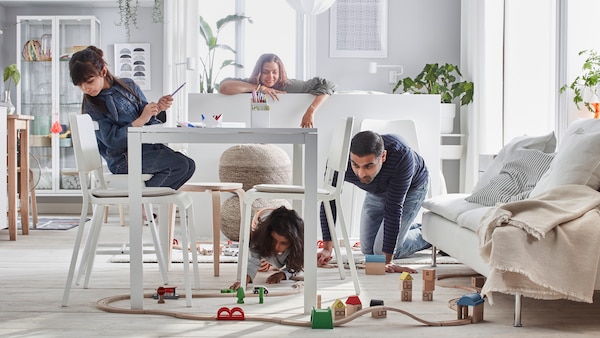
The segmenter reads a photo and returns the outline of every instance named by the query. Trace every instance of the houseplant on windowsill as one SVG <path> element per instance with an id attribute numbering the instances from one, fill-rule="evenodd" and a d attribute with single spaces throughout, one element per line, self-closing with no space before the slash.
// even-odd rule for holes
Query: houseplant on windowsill
<path id="1" fill-rule="evenodd" d="M 11 81 L 14 82 L 15 87 L 19 83 L 21 76 L 20 72 L 17 68 L 17 64 L 12 64 L 4 68 L 4 81 L 7 85 L 4 92 L 4 96 L 2 106 L 8 107 L 8 115 L 16 113 L 16 109 L 11 100 L 10 97 Z"/>
<path id="2" fill-rule="evenodd" d="M 224 27 L 229 23 L 247 20 L 252 23 L 251 18 L 239 15 L 229 15 L 217 21 L 216 26 L 216 30 L 213 30 L 209 24 L 200 15 L 200 34 L 203 38 L 208 51 L 205 58 L 200 58 L 203 67 L 200 84 L 200 93 L 213 93 L 215 90 L 218 91 L 218 85 L 217 78 L 221 70 L 226 67 L 231 66 L 241 68 L 244 66 L 230 59 L 223 61 L 215 74 L 215 54 L 218 49 L 222 49 L 236 54 L 236 52 L 232 47 L 218 43 L 219 34 Z"/>
<path id="3" fill-rule="evenodd" d="M 474 83 L 462 79 L 462 75 L 457 65 L 447 63 L 441 66 L 435 63 L 425 65 L 422 71 L 413 78 L 409 77 L 405 77 L 397 82 L 393 89 L 393 94 L 402 87 L 402 93 L 421 94 L 438 94 L 441 96 L 442 110 L 443 115 L 445 109 L 451 114 L 447 126 L 441 125 L 441 133 L 451 133 L 453 129 L 453 120 L 456 109 L 455 100 L 460 100 L 460 106 L 467 105 L 473 101 L 474 89 Z M 442 122 L 446 119 L 442 114 Z"/>
<path id="4" fill-rule="evenodd" d="M 594 113 L 594 118 L 599 118 L 600 108 L 600 101 L 598 97 L 600 86 L 600 57 L 595 50 L 583 50 L 578 53 L 578 55 L 587 55 L 587 57 L 583 64 L 582 69 L 583 73 L 575 78 L 573 82 L 569 85 L 563 85 L 560 89 L 560 93 L 562 93 L 568 89 L 572 90 L 574 94 L 573 101 L 579 110 L 581 102 L 590 112 Z"/>

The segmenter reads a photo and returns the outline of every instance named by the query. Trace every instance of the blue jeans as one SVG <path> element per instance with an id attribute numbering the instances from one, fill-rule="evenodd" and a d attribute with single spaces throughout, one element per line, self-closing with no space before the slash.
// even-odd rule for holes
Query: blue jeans
<path id="1" fill-rule="evenodd" d="M 427 242 L 422 238 L 421 229 L 421 224 L 413 223 L 427 194 L 429 182 L 427 182 L 421 186 L 408 190 L 404 204 L 399 233 L 397 239 L 393 255 L 394 259 L 397 259 L 410 256 L 419 251 L 431 247 L 431 244 Z M 361 217 L 360 239 L 361 251 L 365 254 L 372 254 L 385 255 L 382 250 L 383 242 L 383 224 L 385 201 L 384 197 L 368 193 L 367 192 L 363 205 Z"/>
<path id="2" fill-rule="evenodd" d="M 142 174 L 153 174 L 152 178 L 146 182 L 146 186 L 151 187 L 170 187 L 177 190 L 191 178 L 195 171 L 195 162 L 190 158 L 179 152 L 175 151 L 167 146 L 162 144 L 142 144 Z M 128 155 L 124 152 L 122 160 L 117 163 L 114 168 L 110 168 L 112 173 L 119 174 L 126 174 L 128 170 Z"/>

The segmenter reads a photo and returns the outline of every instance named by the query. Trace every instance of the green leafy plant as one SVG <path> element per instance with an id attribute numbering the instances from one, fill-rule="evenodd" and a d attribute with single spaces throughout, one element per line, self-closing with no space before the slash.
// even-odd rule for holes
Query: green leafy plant
<path id="1" fill-rule="evenodd" d="M 11 81 L 14 82 L 15 87 L 17 86 L 20 80 L 21 76 L 20 72 L 17 68 L 17 64 L 12 64 L 4 68 L 4 82 L 7 82 L 7 86 L 5 90 L 10 91 L 11 83 Z"/>
<path id="2" fill-rule="evenodd" d="M 588 55 L 582 66 L 582 74 L 576 77 L 570 85 L 563 85 L 560 89 L 560 93 L 562 93 L 568 89 L 571 89 L 574 93 L 573 101 L 579 110 L 580 108 L 580 102 L 592 112 L 597 112 L 592 106 L 590 101 L 594 100 L 598 100 L 598 96 L 600 87 L 600 54 L 599 56 L 595 50 L 583 50 L 578 53 L 578 55 Z M 584 101 L 584 94 L 587 90 L 591 94 L 589 99 Z"/>
<path id="3" fill-rule="evenodd" d="M 131 33 L 131 28 L 132 26 L 139 29 L 137 25 L 137 12 L 139 5 L 140 0 L 117 0 L 119 9 L 120 21 L 117 25 L 121 26 L 125 26 L 127 39 L 129 41 Z M 157 23 L 162 22 L 163 18 L 162 16 L 161 1 L 159 0 L 154 0 L 153 7 L 152 18 L 152 22 Z"/>
<path id="4" fill-rule="evenodd" d="M 458 66 L 447 63 L 441 66 L 436 63 L 431 64 L 426 64 L 421 72 L 415 78 L 406 77 L 398 81 L 392 90 L 394 94 L 401 86 L 404 93 L 421 94 L 441 94 L 441 103 L 451 103 L 456 99 L 460 99 L 460 105 L 467 105 L 473 101 L 474 89 L 474 83 L 469 81 L 462 80 L 462 75 Z"/>
<path id="5" fill-rule="evenodd" d="M 200 58 L 203 67 L 203 71 L 201 75 L 200 88 L 200 93 L 213 93 L 215 90 L 218 91 L 218 84 L 216 80 L 221 70 L 226 67 L 231 66 L 239 68 L 243 68 L 243 65 L 236 63 L 235 60 L 228 59 L 223 61 L 217 70 L 215 72 L 215 54 L 218 49 L 228 51 L 234 54 L 238 53 L 231 47 L 223 44 L 219 44 L 218 40 L 220 32 L 227 24 L 240 21 L 247 20 L 252 23 L 251 18 L 239 15 L 229 15 L 216 22 L 216 28 L 214 31 L 201 15 L 200 18 L 200 34 L 204 40 L 208 50 L 207 54 L 205 58 Z"/>

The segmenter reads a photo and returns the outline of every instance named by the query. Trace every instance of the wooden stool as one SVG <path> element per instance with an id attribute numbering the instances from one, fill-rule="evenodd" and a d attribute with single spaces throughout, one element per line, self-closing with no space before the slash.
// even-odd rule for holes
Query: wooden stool
<path id="1" fill-rule="evenodd" d="M 226 182 L 198 182 L 190 183 L 188 182 L 179 189 L 180 191 L 197 192 L 210 192 L 212 196 L 213 238 L 213 249 L 214 271 L 214 275 L 215 277 L 219 276 L 220 250 L 220 245 L 221 225 L 220 221 L 221 215 L 221 204 L 220 193 L 225 192 L 229 192 L 237 194 L 240 202 L 240 215 L 244 192 L 242 183 Z M 191 239 L 189 243 L 194 243 L 195 239 Z M 168 243 L 172 243 L 172 239 L 170 238 Z M 193 244 L 190 247 L 195 248 Z"/>

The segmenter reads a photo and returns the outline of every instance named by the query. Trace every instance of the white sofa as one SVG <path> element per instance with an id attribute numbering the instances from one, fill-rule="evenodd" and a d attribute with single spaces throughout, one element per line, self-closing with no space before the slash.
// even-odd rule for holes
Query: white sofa
<path id="1" fill-rule="evenodd" d="M 510 142 L 500 151 L 488 170 L 482 176 L 471 194 L 449 194 L 437 196 L 425 201 L 422 222 L 423 237 L 436 248 L 443 251 L 484 276 L 489 276 L 491 268 L 483 259 L 480 253 L 480 245 L 477 230 L 485 213 L 494 206 L 494 199 L 498 202 L 507 202 L 529 196 L 533 197 L 556 186 L 571 184 L 585 184 L 598 191 L 600 186 L 600 120 L 584 119 L 573 122 L 566 131 L 555 153 L 556 139 L 553 134 L 536 137 L 520 137 Z M 515 326 L 521 326 L 521 295 L 517 293 L 515 297 Z M 600 275 L 596 273 L 595 289 L 600 290 Z M 435 266 L 435 253 L 432 258 Z"/>

